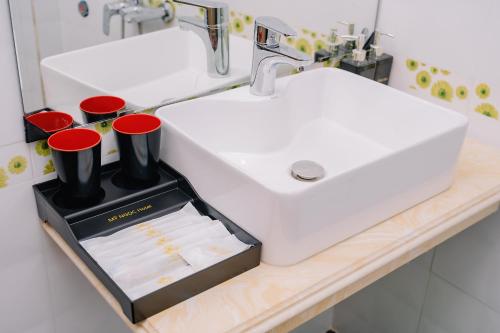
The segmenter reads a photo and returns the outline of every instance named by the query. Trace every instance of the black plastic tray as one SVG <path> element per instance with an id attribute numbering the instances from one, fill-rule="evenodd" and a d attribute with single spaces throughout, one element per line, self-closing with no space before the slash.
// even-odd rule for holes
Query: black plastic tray
<path id="1" fill-rule="evenodd" d="M 102 167 L 101 184 L 104 193 L 100 202 L 90 207 L 69 208 L 61 206 L 58 197 L 60 182 L 56 179 L 33 186 L 40 218 L 50 224 L 93 272 L 117 300 L 121 306 L 124 313 L 132 323 L 136 323 L 259 265 L 262 243 L 239 227 L 202 200 L 198 196 L 185 178 L 165 164 L 161 163 L 160 178 L 157 184 L 144 189 L 135 186 L 123 187 L 119 172 L 118 162 Z M 110 234 L 122 229 L 181 209 L 187 202 L 191 202 L 200 213 L 221 221 L 233 235 L 252 247 L 225 260 L 140 298 L 132 302 L 124 292 L 85 250 L 78 241 Z"/>

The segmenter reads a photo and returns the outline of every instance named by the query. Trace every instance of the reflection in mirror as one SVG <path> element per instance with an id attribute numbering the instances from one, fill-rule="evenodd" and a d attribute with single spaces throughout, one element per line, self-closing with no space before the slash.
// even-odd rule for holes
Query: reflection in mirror
<path id="1" fill-rule="evenodd" d="M 210 27 L 206 26 L 205 10 L 189 5 L 181 5 L 170 0 L 9 0 L 18 61 L 24 109 L 26 115 L 45 109 L 61 111 L 71 115 L 76 125 L 115 117 L 122 113 L 138 112 L 196 97 L 210 94 L 248 83 L 253 51 L 253 23 L 256 16 L 266 15 L 278 17 L 296 29 L 299 36 L 280 41 L 311 55 L 316 51 L 329 48 L 331 29 L 336 28 L 340 34 L 372 33 L 374 27 L 378 4 L 377 0 L 346 0 L 295 2 L 283 0 L 266 1 L 226 0 L 229 10 L 217 23 L 219 28 L 231 32 L 229 39 L 229 74 L 220 76 L 211 74 L 209 65 L 219 57 L 222 63 L 227 55 L 223 44 L 217 53 Z M 198 24 L 195 29 L 187 24 L 178 25 L 179 21 Z M 91 101 L 94 96 L 115 96 Z M 344 28 L 338 21 L 350 23 Z M 223 34 L 217 40 L 223 40 Z"/>

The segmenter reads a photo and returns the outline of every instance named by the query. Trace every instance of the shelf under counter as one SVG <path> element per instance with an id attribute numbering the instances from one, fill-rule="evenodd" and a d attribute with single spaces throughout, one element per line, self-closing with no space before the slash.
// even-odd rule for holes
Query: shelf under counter
<path id="1" fill-rule="evenodd" d="M 238 276 L 134 325 L 124 315 L 118 303 L 108 291 L 73 251 L 49 225 L 44 223 L 43 228 L 86 277 L 117 313 L 134 332 L 162 333 L 167 332 L 236 332 L 245 331 L 266 332 L 287 332 L 348 297 L 493 213 L 498 209 L 500 198 L 500 150 L 467 139 L 461 154 L 454 183 L 450 189 L 326 250 L 295 265 L 287 267 L 280 267 L 263 264 Z"/>

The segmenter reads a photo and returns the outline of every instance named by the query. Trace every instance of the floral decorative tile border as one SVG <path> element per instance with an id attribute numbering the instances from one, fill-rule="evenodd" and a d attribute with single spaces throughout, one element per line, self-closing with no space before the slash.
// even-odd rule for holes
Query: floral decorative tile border
<path id="1" fill-rule="evenodd" d="M 499 116 L 498 107 L 500 107 L 500 97 L 493 94 L 493 90 L 490 84 L 486 82 L 463 79 L 448 70 L 427 64 L 418 60 L 409 58 L 405 62 L 407 73 L 409 73 L 409 90 L 425 98 L 430 98 L 442 103 L 450 107 L 455 106 L 455 109 L 462 109 L 456 106 L 461 103 L 465 107 L 465 111 L 472 111 L 495 120 L 499 120 Z"/>
<path id="2" fill-rule="evenodd" d="M 0 147 L 0 189 L 27 181 L 31 180 L 32 176 L 32 165 L 30 157 L 30 152 L 27 144 L 23 142 Z"/>

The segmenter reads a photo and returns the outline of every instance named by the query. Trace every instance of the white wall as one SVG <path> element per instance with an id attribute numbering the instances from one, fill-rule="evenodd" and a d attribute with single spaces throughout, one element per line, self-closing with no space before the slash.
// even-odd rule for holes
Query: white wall
<path id="1" fill-rule="evenodd" d="M 382 0 L 379 21 L 379 28 L 384 31 L 393 32 L 397 39 L 386 41 L 386 49 L 396 57 L 391 86 L 425 98 L 430 96 L 419 89 L 415 90 L 408 87 L 414 83 L 414 75 L 409 75 L 405 62 L 409 58 L 418 60 L 428 65 L 448 69 L 452 73 L 447 79 L 453 86 L 464 85 L 469 88 L 469 97 L 464 101 L 458 101 L 456 97 L 453 103 L 444 103 L 449 107 L 467 114 L 471 121 L 470 135 L 500 147 L 500 126 L 498 121 L 483 117 L 474 112 L 475 107 L 482 101 L 475 97 L 474 90 L 479 83 L 487 83 L 492 89 L 491 96 L 485 101 L 493 104 L 500 113 L 500 76 L 495 64 L 500 57 L 500 44 L 495 42 L 496 34 L 500 27 L 498 16 L 500 9 L 500 3 L 495 0 L 459 1 L 449 0 L 422 0 L 417 3 L 409 0 Z"/>
<path id="2" fill-rule="evenodd" d="M 2 299 L 0 306 L 0 332 L 33 333 L 74 332 L 79 333 L 100 332 L 119 333 L 128 331 L 123 323 L 77 270 L 53 243 L 43 234 L 37 215 L 32 187 L 33 177 L 30 152 L 24 140 L 20 94 L 7 4 L 7 0 L 0 0 L 0 98 L 1 102 L 0 123 L 0 188 L 0 268 L 1 274 L 0 292 Z M 29 166 L 20 173 L 9 172 L 8 163 L 14 157 L 23 157 Z M 3 179 L 6 174 L 8 179 Z"/>
<path id="3" fill-rule="evenodd" d="M 302 28 L 306 28 L 324 33 L 328 33 L 331 28 L 338 27 L 337 21 L 344 21 L 356 23 L 356 32 L 358 33 L 365 27 L 373 30 L 375 22 L 375 14 L 377 10 L 378 0 L 331 0 L 327 1 L 321 0 L 297 1 L 279 0 L 268 1 L 262 0 L 226 0 L 231 10 L 238 11 L 249 15 L 256 16 L 262 15 L 278 17 L 293 27 Z"/>
<path id="4" fill-rule="evenodd" d="M 500 332 L 500 213 L 497 213 L 441 245 L 431 252 L 379 281 L 345 301 L 335 308 L 335 324 L 341 333 L 463 333 L 476 332 L 489 333 Z M 382 0 L 379 22 L 380 30 L 396 34 L 396 39 L 386 41 L 386 51 L 396 57 L 390 85 L 409 93 L 446 106 L 467 115 L 471 121 L 470 136 L 480 139 L 485 143 L 500 147 L 500 121 L 474 112 L 478 104 L 486 102 L 494 105 L 500 112 L 500 72 L 495 64 L 500 58 L 500 46 L 496 41 L 496 35 L 500 28 L 500 2 L 493 0 L 459 1 L 451 0 L 422 0 L 417 2 L 408 0 Z M 417 73 L 422 70 L 429 71 L 431 66 L 450 71 L 448 75 L 440 73 L 432 76 L 433 81 L 446 80 L 454 89 L 461 84 L 469 89 L 468 98 L 461 100 L 455 94 L 450 102 L 432 96 L 431 87 L 421 89 L 415 81 Z M 479 83 L 487 83 L 491 89 L 491 95 L 484 99 L 477 97 L 474 90 Z M 417 60 L 420 66 L 416 71 L 409 70 L 406 64 L 407 59 Z"/>

